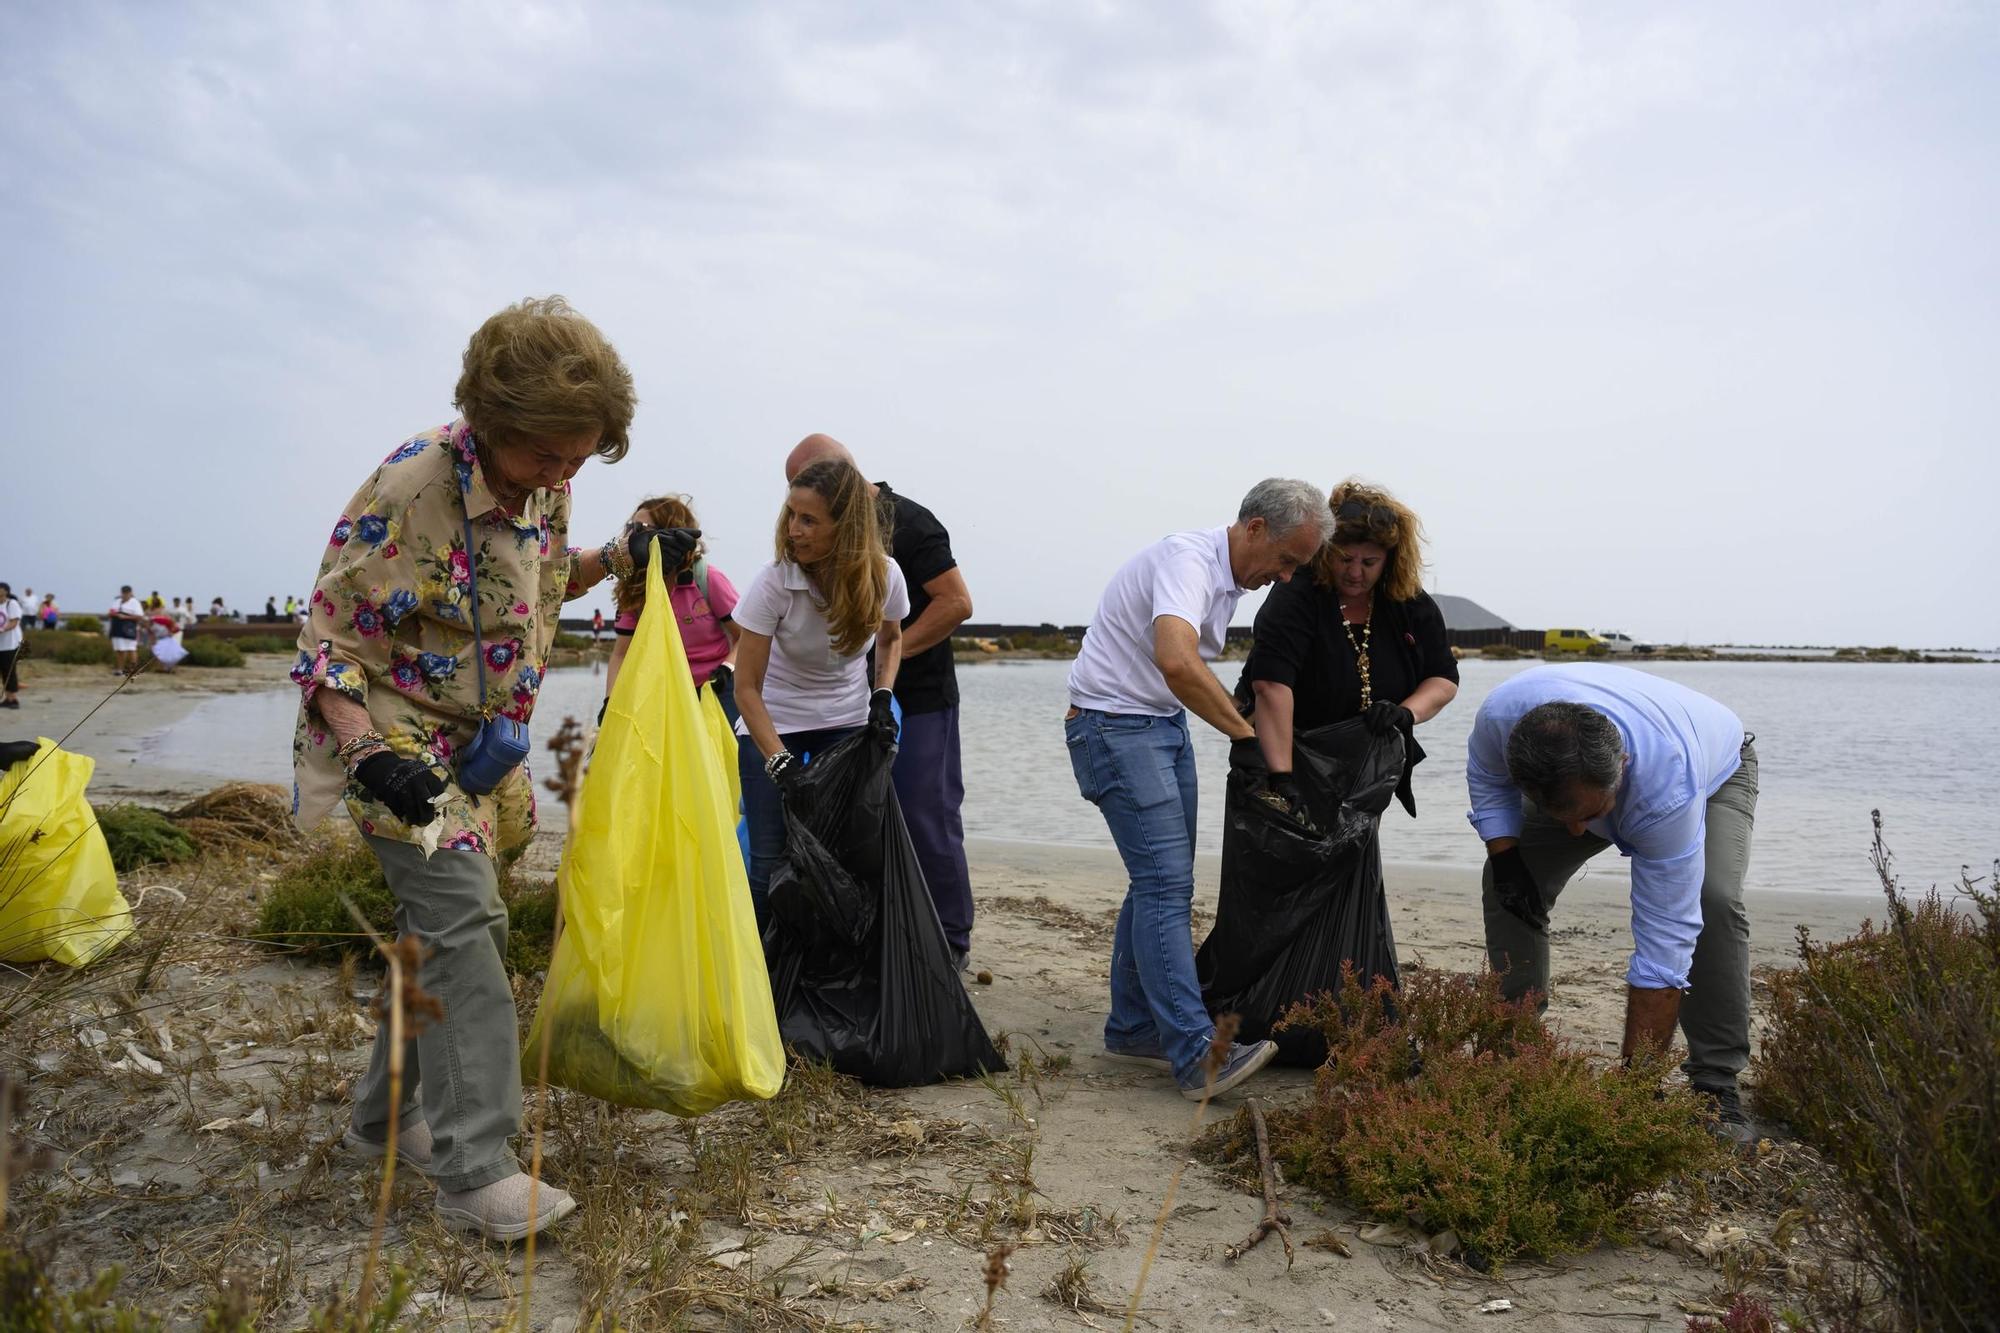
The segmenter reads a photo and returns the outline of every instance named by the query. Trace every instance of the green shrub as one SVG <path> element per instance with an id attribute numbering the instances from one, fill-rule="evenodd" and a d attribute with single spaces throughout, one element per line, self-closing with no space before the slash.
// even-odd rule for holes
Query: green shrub
<path id="1" fill-rule="evenodd" d="M 104 631 L 103 621 L 99 616 L 87 614 L 61 616 L 59 623 L 63 630 L 94 635 L 103 635 Z"/>
<path id="2" fill-rule="evenodd" d="M 185 664 L 200 667 L 241 668 L 244 664 L 243 652 L 234 642 L 212 637 L 189 636 L 183 641 L 188 653 Z"/>
<path id="3" fill-rule="evenodd" d="M 1800 929 L 1800 966 L 1773 976 L 1770 1025 L 1758 1063 L 1758 1109 L 1789 1124 L 1832 1161 L 1846 1183 L 1853 1212 L 1874 1243 L 1866 1248 L 1876 1278 L 1916 1328 L 1965 1329 L 2000 1327 L 2000 1052 L 2000 895 L 1967 879 L 1963 886 L 1972 911 L 1957 910 L 1934 890 L 1911 908 L 1892 873 L 1876 814 L 1875 861 L 1887 901 L 1887 921 L 1834 944 L 1816 944 Z"/>
<path id="4" fill-rule="evenodd" d="M 160 811 L 139 805 L 120 804 L 96 809 L 97 820 L 110 849 L 114 866 L 119 873 L 126 873 L 148 864 L 184 862 L 195 855 L 196 847 L 189 835 Z"/>
<path id="5" fill-rule="evenodd" d="M 259 653 L 270 653 L 291 655 L 296 652 L 296 640 L 272 635 L 251 635 L 224 641 L 231 643 L 242 653 L 248 654 Z"/>
<path id="6" fill-rule="evenodd" d="M 594 640 L 585 635 L 558 631 L 552 642 L 552 648 L 575 650 L 584 650 L 593 646 Z"/>
<path id="7" fill-rule="evenodd" d="M 394 934 L 394 901 L 375 856 L 365 843 L 342 841 L 319 847 L 281 872 L 266 892 L 258 910 L 257 936 L 277 945 L 312 949 L 330 949 L 367 958 L 375 957 L 373 946 L 357 926 L 341 897 L 345 893 L 377 932 L 386 937 Z"/>
<path id="8" fill-rule="evenodd" d="M 1380 978 L 1366 988 L 1349 968 L 1340 992 L 1294 1007 L 1285 1024 L 1318 1029 L 1328 1040 L 1329 1054 L 1310 1100 L 1269 1115 L 1272 1150 L 1288 1177 L 1384 1218 L 1410 1222 L 1430 1232 L 1452 1229 L 1477 1257 L 1496 1265 L 1521 1257 L 1549 1258 L 1623 1235 L 1633 1198 L 1679 1174 L 1704 1166 L 1718 1153 L 1691 1092 L 1661 1090 L 1662 1061 L 1606 1069 L 1545 1031 L 1531 1004 L 1502 1001 L 1497 976 L 1416 971 L 1399 993 Z M 1220 1132 L 1225 1154 L 1248 1143 L 1247 1112 Z"/>
<path id="9" fill-rule="evenodd" d="M 69 630 L 59 630 L 35 634 L 27 641 L 33 657 L 71 665 L 111 664 L 114 655 L 109 639 L 100 632 L 91 633 Z"/>
<path id="10" fill-rule="evenodd" d="M 1482 659 L 1499 660 L 1519 660 L 1523 655 L 1523 650 L 1511 644 L 1501 643 L 1487 646 L 1479 650 Z"/>
<path id="11" fill-rule="evenodd" d="M 507 961 L 510 971 L 524 976 L 546 971 L 550 964 L 558 896 L 553 882 L 544 882 L 503 885 L 503 896 L 508 910 L 509 926 Z"/>

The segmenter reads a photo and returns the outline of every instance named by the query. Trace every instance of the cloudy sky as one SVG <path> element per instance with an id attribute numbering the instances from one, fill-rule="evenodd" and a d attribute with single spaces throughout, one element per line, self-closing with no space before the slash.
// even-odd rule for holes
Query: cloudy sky
<path id="1" fill-rule="evenodd" d="M 580 474 L 575 540 L 601 542 L 642 492 L 691 491 L 723 568 L 746 576 L 767 554 L 783 452 L 806 431 L 827 430 L 950 524 L 982 619 L 1082 621 L 1115 564 L 1163 532 L 1224 522 L 1261 475 L 1375 478 L 1415 504 L 1431 531 L 1432 587 L 1476 598 L 1518 623 L 1606 625 L 1658 640 L 2000 645 L 1996 338 L 2000 10 L 1980 4 L 1237 4 L 717 5 L 16 3 L 0 8 L 0 207 L 13 315 L 0 326 L 0 433 L 9 463 L 0 575 L 94 610 L 124 581 L 248 606 L 308 587 L 327 530 L 370 468 L 404 436 L 446 420 L 463 341 L 486 314 L 523 295 L 563 292 L 608 332 L 634 368 L 642 400 L 630 458 Z"/>

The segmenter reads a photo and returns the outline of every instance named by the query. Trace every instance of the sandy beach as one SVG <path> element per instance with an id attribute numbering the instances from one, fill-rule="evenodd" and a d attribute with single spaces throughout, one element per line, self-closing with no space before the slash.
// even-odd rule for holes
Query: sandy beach
<path id="1" fill-rule="evenodd" d="M 571 1329 L 578 1304 L 605 1286 L 608 1253 L 629 1254 L 633 1233 L 672 1237 L 741 1305 L 689 1315 L 689 1327 L 968 1328 L 985 1298 L 985 1252 L 1012 1242 L 1012 1275 L 994 1303 L 993 1328 L 1113 1327 L 1134 1284 L 1169 1177 L 1189 1153 L 1192 1109 L 1164 1076 L 1134 1071 L 1101 1056 L 1109 941 L 1125 878 L 1108 842 L 1096 849 L 988 841 L 971 846 L 978 911 L 971 992 L 988 1029 L 1034 1062 L 1005 1078 L 900 1091 L 847 1091 L 834 1110 L 786 1105 L 816 1128 L 779 1144 L 757 1108 L 726 1108 L 688 1132 L 670 1117 L 558 1100 L 547 1174 L 577 1191 L 586 1208 L 536 1259 L 534 1325 Z M 377 1173 L 337 1151 L 348 1081 L 365 1061 L 367 1026 L 340 971 L 217 938 L 168 966 L 139 1016 L 109 1017 L 117 997 L 79 999 L 67 1036 L 6 1060 L 28 1070 L 34 1133 L 62 1165 L 16 1189 L 16 1215 L 70 1277 L 117 1262 L 124 1296 L 185 1312 L 224 1274 L 322 1296 L 354 1278 Z M 1146 1328 L 1455 1327 L 1496 1298 L 1513 1307 L 1489 1318 L 1554 1330 L 1681 1326 L 1685 1311 L 1715 1308 L 1730 1268 L 1783 1269 L 1779 1216 L 1791 1148 L 1770 1145 L 1705 1191 L 1663 1210 L 1639 1242 L 1489 1276 L 1365 1228 L 1366 1220 L 1294 1189 L 1285 1194 L 1298 1239 L 1330 1230 L 1351 1253 L 1302 1246 L 1292 1267 L 1274 1241 L 1231 1264 L 1223 1257 L 1261 1215 L 1261 1201 L 1210 1164 L 1188 1166 L 1141 1304 Z M 1624 875 L 1609 863 L 1574 882 L 1555 912 L 1553 1024 L 1590 1050 L 1616 1052 L 1629 938 Z M 216 777 L 152 768 L 134 737 L 173 721 L 213 691 L 273 687 L 282 664 L 257 658 L 249 668 L 139 680 L 98 710 L 70 744 L 100 761 L 93 797 L 167 803 L 217 785 Z M 446 1234 L 431 1219 L 428 1184 L 399 1184 L 388 1247 L 413 1268 L 421 1313 L 447 1324 L 485 1326 L 520 1298 L 522 1258 Z M 1482 958 L 1476 872 L 1451 866 L 1400 865 L 1388 875 L 1399 953 L 1405 964 L 1463 971 Z M 1758 971 L 1787 964 L 1801 923 L 1821 938 L 1847 934 L 1881 904 L 1875 897 L 1752 892 L 1749 903 Z M 107 672 L 31 664 L 25 710 L 0 719 L 0 739 L 62 732 L 111 686 Z M 126 888 L 144 914 L 173 903 L 146 884 L 242 910 L 271 872 L 248 864 L 238 871 L 140 872 Z M 1278 1070 L 1249 1085 L 1255 1096 L 1281 1100 L 1310 1086 L 1307 1072 Z M 1197 938 L 1213 912 L 1218 861 L 1211 851 L 1197 867 Z M 552 874 L 561 837 L 543 832 L 526 873 Z M 716 1152 L 735 1152 L 734 1186 L 716 1186 Z"/>

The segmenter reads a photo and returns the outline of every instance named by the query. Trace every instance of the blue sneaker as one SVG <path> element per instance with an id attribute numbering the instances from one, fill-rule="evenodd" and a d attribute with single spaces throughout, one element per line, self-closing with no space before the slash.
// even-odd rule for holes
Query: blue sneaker
<path id="1" fill-rule="evenodd" d="M 1127 1048 L 1116 1048 L 1106 1045 L 1105 1054 L 1110 1059 L 1144 1066 L 1171 1073 L 1172 1064 L 1156 1040 L 1144 1045 Z"/>
<path id="2" fill-rule="evenodd" d="M 1205 1071 L 1200 1071 L 1191 1083 L 1180 1083 L 1181 1094 L 1189 1100 L 1200 1101 L 1206 1096 L 1218 1097 L 1234 1089 L 1258 1072 L 1274 1058 L 1278 1051 L 1277 1043 L 1267 1040 L 1247 1044 L 1233 1042 L 1228 1059 L 1210 1082 Z"/>

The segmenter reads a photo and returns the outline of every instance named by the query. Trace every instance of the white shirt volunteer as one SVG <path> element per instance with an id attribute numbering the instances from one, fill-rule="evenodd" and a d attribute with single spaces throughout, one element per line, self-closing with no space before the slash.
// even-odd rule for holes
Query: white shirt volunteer
<path id="1" fill-rule="evenodd" d="M 1154 621 L 1165 614 L 1182 619 L 1198 631 L 1200 657 L 1212 661 L 1221 654 L 1235 609 L 1245 590 L 1238 586 L 1230 565 L 1227 527 L 1173 534 L 1142 550 L 1117 571 L 1103 594 L 1068 678 L 1069 699 L 1076 707 L 1117 714 L 1171 716 L 1183 710 L 1156 664 Z"/>
<path id="2" fill-rule="evenodd" d="M 128 598 L 113 604 L 112 611 L 138 617 L 135 621 L 116 620 L 111 625 L 111 637 L 115 643 L 124 643 L 135 649 L 139 640 L 141 623 L 144 618 L 143 608 L 137 598 Z"/>
<path id="3" fill-rule="evenodd" d="M 737 603 L 732 617 L 739 627 L 773 640 L 761 698 L 778 733 L 859 726 L 867 722 L 870 690 L 865 661 L 875 635 L 854 655 L 842 656 L 835 651 L 827 621 L 805 572 L 791 561 L 769 563 L 758 572 Z M 887 565 L 888 587 L 880 619 L 900 621 L 909 613 L 908 585 L 892 560 Z M 748 736 L 747 726 L 739 720 L 736 734 Z"/>
<path id="4" fill-rule="evenodd" d="M 22 619 L 27 613 L 18 599 L 10 596 L 0 601 L 0 627 L 11 621 L 15 622 L 11 628 L 0 629 L 0 653 L 19 649 L 22 641 Z"/>

